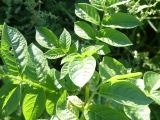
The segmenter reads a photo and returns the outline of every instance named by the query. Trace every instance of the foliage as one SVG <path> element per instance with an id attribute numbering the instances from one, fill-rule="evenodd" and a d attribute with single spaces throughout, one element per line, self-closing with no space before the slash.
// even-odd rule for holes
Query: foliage
<path id="1" fill-rule="evenodd" d="M 28 120 L 33 119 L 56 119 L 69 120 L 73 119 L 78 120 L 97 120 L 119 119 L 126 120 L 130 119 L 139 120 L 150 120 L 151 111 L 148 105 L 156 104 L 160 105 L 159 94 L 160 94 L 159 87 L 160 74 L 150 71 L 146 72 L 143 76 L 141 72 L 133 72 L 110 54 L 113 48 L 118 47 L 118 49 L 124 47 L 129 49 L 129 46 L 133 45 L 132 41 L 123 33 L 123 30 L 128 30 L 142 25 L 138 18 L 123 11 L 117 11 L 115 8 L 121 7 L 121 5 L 129 3 L 129 0 L 124 1 L 102 0 L 90 0 L 89 3 L 80 3 L 76 4 L 75 14 L 79 18 L 79 21 L 74 22 L 74 32 L 83 42 L 73 40 L 72 36 L 65 28 L 58 38 L 53 32 L 45 27 L 36 26 L 36 34 L 35 38 L 37 42 L 43 49 L 42 51 L 34 42 L 28 45 L 24 36 L 15 28 L 9 26 L 5 23 L 0 27 L 2 32 L 1 39 L 1 58 L 4 64 L 0 66 L 0 76 L 4 83 L 0 90 L 0 119 L 9 116 L 16 119 L 24 119 Z M 133 53 L 138 58 L 136 62 L 139 65 L 141 59 L 148 59 L 144 53 L 140 54 Z M 60 60 L 59 69 L 49 64 L 49 60 Z M 148 62 L 156 60 L 156 58 Z M 5 3 L 10 4 L 9 1 Z"/>

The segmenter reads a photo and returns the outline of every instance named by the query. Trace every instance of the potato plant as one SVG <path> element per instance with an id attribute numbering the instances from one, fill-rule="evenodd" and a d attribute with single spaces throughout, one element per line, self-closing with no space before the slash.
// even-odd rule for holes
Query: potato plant
<path id="1" fill-rule="evenodd" d="M 112 10 L 112 6 L 124 4 L 124 1 L 122 2 L 110 0 L 90 0 L 90 4 L 84 3 L 80 3 L 76 5 L 75 14 L 81 20 L 74 23 L 74 31 L 83 41 L 87 41 L 85 45 L 80 45 L 78 41 L 72 41 L 72 36 L 65 28 L 59 38 L 51 31 L 44 27 L 36 27 L 36 35 L 35 35 L 37 43 L 43 47 L 46 50 L 44 52 L 33 43 L 28 46 L 26 40 L 23 36 L 16 28 L 8 26 L 5 22 L 2 26 L 1 45 L 1 58 L 4 64 L 0 66 L 0 76 L 4 83 L 0 90 L 0 118 L 4 118 L 10 115 L 18 109 L 22 111 L 25 120 L 31 120 L 39 119 L 64 120 L 127 120 L 131 119 L 136 120 L 150 120 L 150 108 L 147 106 L 153 102 L 160 104 L 159 94 L 160 96 L 159 86 L 160 74 L 154 72 L 148 71 L 143 76 L 141 72 L 131 73 L 124 65 L 114 58 L 108 55 L 111 51 L 109 46 L 120 47 L 124 47 L 132 45 L 132 43 L 127 36 L 120 31 L 120 29 L 129 29 L 143 25 L 135 16 L 125 13 L 120 12 L 116 13 Z M 53 67 L 49 66 L 48 59 L 52 60 L 57 59 L 61 59 L 60 72 Z"/>

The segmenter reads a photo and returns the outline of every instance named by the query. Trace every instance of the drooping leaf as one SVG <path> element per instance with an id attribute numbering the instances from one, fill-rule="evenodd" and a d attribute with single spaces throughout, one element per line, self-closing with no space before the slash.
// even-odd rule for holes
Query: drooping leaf
<path id="1" fill-rule="evenodd" d="M 116 80 L 114 81 L 109 82 L 102 84 L 102 86 L 100 88 L 99 95 L 100 95 L 106 98 L 111 99 L 114 101 L 119 103 L 122 104 L 129 106 L 136 106 L 140 105 L 142 106 L 150 104 L 153 101 L 148 97 L 135 85 L 126 80 L 119 80 L 121 81 Z"/>
<path id="2" fill-rule="evenodd" d="M 148 106 L 140 107 L 136 107 L 124 106 L 124 111 L 127 116 L 132 120 L 150 120 L 150 112 L 151 112 Z"/>
<path id="3" fill-rule="evenodd" d="M 53 49 L 54 47 L 58 47 L 58 39 L 54 33 L 48 29 L 44 27 L 36 27 L 36 39 L 38 43 L 42 46 L 46 48 Z"/>
<path id="4" fill-rule="evenodd" d="M 97 54 L 101 55 L 105 55 L 110 53 L 111 52 L 110 49 L 107 44 L 103 42 L 100 42 L 95 45 L 99 45 L 103 46 L 98 52 L 97 50 Z"/>
<path id="5" fill-rule="evenodd" d="M 47 113 L 51 116 L 56 114 L 56 104 L 60 96 L 60 95 L 54 92 L 55 93 L 52 93 L 48 95 L 47 94 L 46 101 L 46 109 Z"/>
<path id="6" fill-rule="evenodd" d="M 72 60 L 76 57 L 80 57 L 81 55 L 78 53 L 73 53 L 68 55 L 62 59 L 61 64 L 62 64 L 66 62 L 68 62 Z"/>
<path id="7" fill-rule="evenodd" d="M 28 79 L 32 81 L 39 82 L 44 82 L 44 80 L 45 80 L 49 69 L 47 60 L 46 59 L 46 58 L 41 50 L 33 44 L 31 44 L 28 48 L 29 59 L 25 70 L 23 76 Z"/>
<path id="8" fill-rule="evenodd" d="M 8 84 L 3 85 L 0 89 L 0 118 L 1 118 L 5 117 L 9 115 L 16 110 L 19 104 L 21 97 L 21 90 L 20 85 Z"/>
<path id="9" fill-rule="evenodd" d="M 55 59 L 60 58 L 64 56 L 65 56 L 66 52 L 65 52 L 60 48 L 56 48 L 49 50 L 45 53 L 43 54 L 49 59 Z"/>
<path id="10" fill-rule="evenodd" d="M 74 84 L 80 87 L 82 87 L 89 81 L 93 74 L 96 66 L 96 62 L 94 58 L 91 56 L 87 56 L 83 58 L 79 57 L 73 59 L 69 64 L 69 75 Z"/>
<path id="11" fill-rule="evenodd" d="M 117 75 L 122 75 L 127 73 L 127 71 L 125 67 L 124 67 L 122 63 L 121 63 L 115 59 L 110 57 L 104 57 L 102 61 L 103 62 L 100 62 L 99 70 L 101 78 L 104 79 L 109 79 Z"/>
<path id="12" fill-rule="evenodd" d="M 88 4 L 84 3 L 80 3 L 76 5 L 75 14 L 80 18 L 90 22 L 94 24 L 99 25 L 100 23 L 100 18 L 99 14 L 96 9 L 92 6 Z"/>
<path id="13" fill-rule="evenodd" d="M 25 92 L 24 93 L 24 97 L 22 105 L 22 109 L 25 119 L 26 120 L 30 120 L 37 119 L 43 112 L 45 108 L 45 104 L 46 98 L 45 93 L 43 89 L 27 88 Z"/>
<path id="14" fill-rule="evenodd" d="M 90 105 L 88 109 L 84 111 L 84 113 L 86 120 L 128 120 L 128 118 L 123 114 L 111 108 L 101 105 L 97 104 L 92 104 L 94 105 Z"/>
<path id="15" fill-rule="evenodd" d="M 149 92 L 153 90 L 158 90 L 156 89 L 160 88 L 160 74 L 150 71 L 149 71 L 145 73 L 143 77 L 145 86 L 145 89 Z"/>
<path id="16" fill-rule="evenodd" d="M 67 30 L 65 29 L 64 29 L 60 37 L 59 42 L 60 47 L 66 51 L 67 53 L 69 49 L 71 44 L 71 36 Z"/>
<path id="17" fill-rule="evenodd" d="M 81 50 L 83 56 L 88 55 L 92 55 L 102 48 L 104 46 L 100 45 L 93 45 L 95 46 L 90 46 L 86 47 Z"/>
<path id="18" fill-rule="evenodd" d="M 59 99 L 58 99 L 56 107 L 56 113 L 58 117 L 62 120 L 78 120 L 79 117 L 80 116 L 74 113 L 74 108 L 72 112 L 69 108 L 68 110 L 68 106 L 69 102 L 66 101 L 68 101 L 67 98 L 68 95 L 66 91 L 65 90 Z"/>
<path id="19" fill-rule="evenodd" d="M 27 45 L 26 41 L 22 34 L 16 29 L 8 26 L 5 24 L 4 23 L 2 33 L 1 50 L 2 59 L 5 66 L 10 74 L 15 75 L 20 75 L 24 70 L 28 60 Z"/>
<path id="20" fill-rule="evenodd" d="M 104 27 L 119 28 L 123 28 L 127 29 L 136 27 L 142 25 L 142 24 L 135 16 L 125 13 L 118 12 L 120 13 L 116 13 L 109 15 L 111 16 L 107 16 L 103 19 L 102 24 Z"/>
<path id="21" fill-rule="evenodd" d="M 94 30 L 88 23 L 81 21 L 77 21 L 76 23 L 75 21 L 74 29 L 75 33 L 80 37 L 86 39 L 91 40 L 95 39 L 95 36 L 96 34 Z"/>
<path id="22" fill-rule="evenodd" d="M 132 45 L 132 44 L 128 37 L 124 34 L 114 29 L 110 28 L 105 28 L 106 29 L 102 29 L 100 32 L 99 30 L 99 34 L 97 38 L 97 39 L 101 40 L 101 41 L 106 43 L 112 46 L 119 47 L 123 47 Z"/>
<path id="23" fill-rule="evenodd" d="M 106 0 L 89 0 L 92 5 L 97 9 L 101 11 L 104 11 L 106 6 L 105 7 Z"/>

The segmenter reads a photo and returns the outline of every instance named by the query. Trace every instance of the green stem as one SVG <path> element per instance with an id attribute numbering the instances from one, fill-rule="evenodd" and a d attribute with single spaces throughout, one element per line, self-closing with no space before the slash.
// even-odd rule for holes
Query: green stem
<path id="1" fill-rule="evenodd" d="M 85 104 L 86 104 L 89 98 L 89 88 L 88 83 L 85 87 Z"/>
<path id="2" fill-rule="evenodd" d="M 35 87 L 41 88 L 50 93 L 56 92 L 55 91 L 48 88 L 44 86 L 39 84 L 26 79 L 22 79 L 21 77 L 16 77 L 12 75 L 3 75 L 12 79 L 14 79 L 21 82 L 24 82 L 31 85 Z"/>

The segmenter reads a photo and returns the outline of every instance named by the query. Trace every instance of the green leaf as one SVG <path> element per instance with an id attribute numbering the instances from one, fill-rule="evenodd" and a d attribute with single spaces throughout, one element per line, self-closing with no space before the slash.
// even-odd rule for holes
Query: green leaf
<path id="1" fill-rule="evenodd" d="M 138 87 L 126 80 L 120 80 L 122 81 L 114 80 L 116 81 L 106 82 L 108 83 L 103 83 L 100 88 L 99 95 L 100 95 L 106 98 L 111 99 L 114 101 L 119 103 L 122 104 L 129 106 L 135 106 L 135 107 L 139 105 L 147 105 L 151 103 L 153 101 L 145 95 Z"/>
<path id="2" fill-rule="evenodd" d="M 28 88 L 24 93 L 25 96 L 24 97 L 22 105 L 22 109 L 25 119 L 26 120 L 33 120 L 38 118 L 43 112 L 45 108 L 45 104 L 46 98 L 44 90 L 42 89 Z"/>
<path id="3" fill-rule="evenodd" d="M 101 11 L 104 11 L 106 6 L 105 7 L 106 0 L 89 0 L 92 5 L 97 9 Z"/>
<path id="4" fill-rule="evenodd" d="M 69 96 L 67 97 L 70 102 L 75 106 L 80 109 L 82 109 L 84 106 L 84 104 L 81 99 L 80 99 L 76 96 Z"/>
<path id="5" fill-rule="evenodd" d="M 132 45 L 132 44 L 128 37 L 124 34 L 114 29 L 110 28 L 105 28 L 106 29 L 102 29 L 100 32 L 99 30 L 99 34 L 97 38 L 97 39 L 101 40 L 101 41 L 106 43 L 112 46 L 119 47 L 123 47 Z"/>
<path id="6" fill-rule="evenodd" d="M 84 111 L 84 113 L 86 120 L 128 120 L 128 118 L 126 116 L 119 112 L 111 108 L 101 105 L 97 104 L 92 104 L 94 105 L 90 105 L 88 109 Z"/>
<path id="7" fill-rule="evenodd" d="M 149 71 L 145 73 L 143 77 L 145 86 L 145 89 L 149 92 L 153 90 L 158 90 L 156 89 L 160 88 L 160 74 L 150 71 Z"/>
<path id="8" fill-rule="evenodd" d="M 1 118 L 5 117 L 9 115 L 16 110 L 19 104 L 21 97 L 21 90 L 19 85 L 7 84 L 3 85 L 0 89 L 0 118 Z"/>
<path id="9" fill-rule="evenodd" d="M 63 79 L 68 73 L 68 67 L 69 63 L 65 63 L 62 67 L 61 70 L 60 74 L 61 72 L 60 76 L 60 79 Z"/>
<path id="10" fill-rule="evenodd" d="M 151 91 L 149 97 L 150 95 L 150 99 L 151 97 L 156 103 L 160 105 L 160 91 L 158 91 L 154 90 L 156 91 Z"/>
<path id="11" fill-rule="evenodd" d="M 68 52 L 69 54 L 74 53 L 76 53 L 78 51 L 79 47 L 79 42 L 77 41 L 73 44 L 71 44 L 71 46 Z"/>
<path id="12" fill-rule="evenodd" d="M 136 27 L 142 25 L 142 24 L 135 16 L 125 13 L 118 12 L 120 13 L 116 13 L 109 15 L 111 16 L 107 16 L 102 20 L 102 24 L 104 27 L 119 28 L 123 28 L 127 29 Z"/>
<path id="13" fill-rule="evenodd" d="M 70 110 L 68 105 L 70 105 L 69 101 L 68 103 L 67 100 L 68 102 L 67 97 L 68 95 L 66 91 L 65 90 L 59 99 L 58 98 L 56 109 L 57 116 L 62 120 L 79 120 L 78 117 L 79 119 L 79 115 L 75 114 L 74 111 Z"/>
<path id="14" fill-rule="evenodd" d="M 150 112 L 151 112 L 148 106 L 140 107 L 136 107 L 124 106 L 124 111 L 127 116 L 132 120 L 150 120 Z"/>
<path id="15" fill-rule="evenodd" d="M 60 37 L 59 42 L 60 47 L 63 49 L 67 52 L 68 52 L 71 44 L 71 36 L 67 30 L 65 29 L 64 29 Z"/>
<path id="16" fill-rule="evenodd" d="M 69 75 L 74 84 L 80 87 L 82 87 L 89 81 L 93 74 L 96 66 L 96 62 L 94 58 L 92 56 L 88 56 L 84 58 L 78 57 L 73 59 L 69 64 Z"/>
<path id="17" fill-rule="evenodd" d="M 100 23 L 100 17 L 96 9 L 92 6 L 88 4 L 84 3 L 80 3 L 76 5 L 75 14 L 80 18 L 90 22 L 94 24 L 99 25 Z"/>
<path id="18" fill-rule="evenodd" d="M 127 73 L 127 71 L 125 67 L 123 66 L 124 65 L 115 59 L 110 57 L 108 57 L 107 56 L 103 58 L 102 62 L 100 62 L 99 70 L 100 74 L 99 72 L 101 78 L 104 79 L 109 79 L 117 75 L 122 75 Z"/>
<path id="19" fill-rule="evenodd" d="M 49 59 L 55 59 L 60 58 L 64 56 L 65 56 L 66 52 L 64 52 L 62 48 L 56 48 L 49 50 L 45 53 L 43 54 Z"/>
<path id="20" fill-rule="evenodd" d="M 1 47 L 1 53 L 3 62 L 9 73 L 13 75 L 20 75 L 24 70 L 27 63 L 28 59 L 27 44 L 25 39 L 21 33 L 16 29 L 8 26 L 5 23 L 3 26 L 2 36 Z"/>
<path id="21" fill-rule="evenodd" d="M 54 33 L 48 29 L 44 27 L 36 27 L 36 39 L 38 43 L 42 46 L 46 48 L 53 49 L 54 47 L 58 47 L 59 46 L 58 43 L 58 39 Z"/>
<path id="22" fill-rule="evenodd" d="M 97 50 L 97 54 L 101 55 L 105 55 L 110 53 L 111 52 L 110 49 L 106 43 L 100 42 L 95 45 L 99 45 L 103 46 L 98 52 Z"/>
<path id="23" fill-rule="evenodd" d="M 74 29 L 75 33 L 80 37 L 86 39 L 91 40 L 95 39 L 96 33 L 92 27 L 87 23 L 82 21 L 77 21 L 76 23 L 75 21 Z"/>
<path id="24" fill-rule="evenodd" d="M 23 76 L 28 79 L 32 81 L 39 82 L 44 82 L 45 80 L 49 69 L 47 60 L 46 59 L 46 58 L 41 50 L 33 44 L 31 44 L 28 48 L 29 59 L 25 70 Z"/>
<path id="25" fill-rule="evenodd" d="M 97 90 L 97 86 L 99 82 L 100 78 L 100 77 L 97 71 L 94 71 L 94 73 L 92 77 L 89 82 L 89 87 L 91 91 L 96 91 Z"/>
<path id="26" fill-rule="evenodd" d="M 68 62 L 69 62 L 75 58 L 76 57 L 78 57 L 82 56 L 78 53 L 73 53 L 68 55 L 62 59 L 61 64 Z"/>
<path id="27" fill-rule="evenodd" d="M 51 116 L 56 114 L 56 104 L 60 96 L 60 95 L 54 92 L 55 93 L 52 93 L 48 95 L 47 94 L 46 101 L 46 109 L 47 113 Z"/>
<path id="28" fill-rule="evenodd" d="M 104 46 L 100 45 L 95 45 L 93 46 L 89 46 L 85 48 L 84 48 L 80 51 L 82 51 L 82 54 L 83 56 L 88 55 L 92 55 L 102 48 Z"/>

